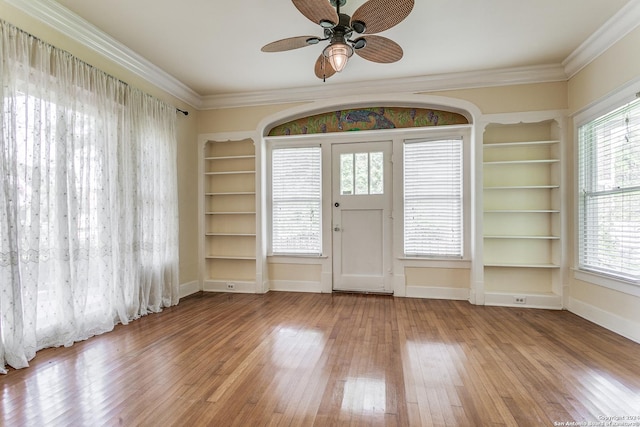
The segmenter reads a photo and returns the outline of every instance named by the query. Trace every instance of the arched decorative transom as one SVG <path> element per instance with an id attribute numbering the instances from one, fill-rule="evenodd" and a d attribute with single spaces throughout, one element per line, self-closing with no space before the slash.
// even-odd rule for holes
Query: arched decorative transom
<path id="1" fill-rule="evenodd" d="M 276 136 L 310 134 L 354 131 L 438 126 L 469 124 L 469 120 L 461 114 L 448 111 L 424 108 L 402 107 L 364 107 L 326 112 L 300 118 L 275 126 L 269 131 L 268 136 Z"/>

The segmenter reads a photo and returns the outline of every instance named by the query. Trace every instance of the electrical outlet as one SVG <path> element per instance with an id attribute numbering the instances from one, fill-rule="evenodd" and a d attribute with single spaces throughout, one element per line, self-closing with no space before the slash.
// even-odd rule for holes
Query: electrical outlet
<path id="1" fill-rule="evenodd" d="M 514 297 L 514 303 L 517 304 L 526 304 L 526 296 L 518 296 Z"/>
<path id="2" fill-rule="evenodd" d="M 231 282 L 227 282 L 226 284 L 226 288 L 229 290 L 234 290 L 235 288 L 235 284 Z"/>

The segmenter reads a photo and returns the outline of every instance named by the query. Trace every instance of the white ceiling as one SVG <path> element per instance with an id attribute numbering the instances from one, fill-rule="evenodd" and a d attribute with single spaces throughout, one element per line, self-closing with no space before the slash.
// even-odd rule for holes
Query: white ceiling
<path id="1" fill-rule="evenodd" d="M 180 82 L 201 98 L 266 92 L 295 88 L 305 88 L 319 91 L 365 81 L 380 82 L 492 70 L 523 69 L 547 66 L 560 66 L 588 40 L 596 40 L 598 30 L 630 9 L 637 10 L 637 0 L 416 0 L 412 13 L 400 24 L 380 34 L 399 43 L 404 50 L 404 58 L 393 64 L 372 63 L 354 55 L 344 71 L 323 82 L 314 76 L 313 65 L 325 44 L 279 53 L 262 53 L 260 48 L 271 41 L 301 35 L 322 36 L 321 29 L 303 16 L 289 0 L 193 0 L 180 2 L 173 0 L 55 0 L 58 4 L 124 45 Z M 351 14 L 366 0 L 348 0 L 341 12 Z"/>

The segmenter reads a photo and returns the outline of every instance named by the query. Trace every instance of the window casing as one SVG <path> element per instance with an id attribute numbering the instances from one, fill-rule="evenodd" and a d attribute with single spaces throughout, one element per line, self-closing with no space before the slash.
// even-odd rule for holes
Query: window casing
<path id="1" fill-rule="evenodd" d="M 322 182 L 321 147 L 293 147 L 291 148 L 274 148 L 271 152 L 271 252 L 275 255 L 320 255 L 322 251 Z"/>
<path id="2" fill-rule="evenodd" d="M 611 112 L 586 123 L 578 128 L 578 269 L 609 276 L 636 284 L 640 283 L 640 100 L 635 100 Z"/>
<path id="3" fill-rule="evenodd" d="M 272 263 L 283 263 L 286 256 L 289 262 L 299 263 L 294 258 L 325 258 L 327 250 L 331 251 L 333 231 L 326 225 L 331 222 L 333 207 L 331 200 L 332 168 L 343 163 L 350 163 L 350 159 L 339 158 L 336 166 L 326 162 L 331 159 L 332 147 L 336 144 L 359 142 L 372 142 L 393 140 L 393 152 L 401 158 L 394 162 L 392 155 L 388 172 L 392 178 L 391 189 L 388 194 L 392 199 L 394 216 L 392 238 L 389 243 L 400 260 L 406 259 L 421 266 L 433 261 L 457 262 L 462 261 L 469 262 L 471 240 L 465 235 L 465 231 L 470 229 L 471 211 L 469 192 L 471 163 L 470 153 L 471 129 L 470 125 L 452 128 L 426 129 L 418 131 L 399 133 L 395 136 L 391 130 L 382 134 L 347 133 L 339 138 L 332 138 L 328 135 L 316 138 L 312 141 L 306 141 L 310 138 L 281 138 L 267 139 L 265 147 L 267 172 L 265 186 L 266 227 L 265 231 L 267 255 Z M 451 205 L 456 209 L 455 219 L 449 222 L 449 240 L 452 233 L 456 234 L 452 250 L 446 249 L 442 246 L 430 251 L 404 251 L 405 233 L 404 168 L 403 155 L 405 147 L 414 144 L 439 142 L 443 144 L 447 141 L 454 141 L 448 147 L 448 153 L 455 152 L 455 158 L 444 169 L 457 171 L 453 183 L 454 192 L 445 192 L 446 196 L 455 200 Z M 318 155 L 323 160 L 318 175 L 318 190 L 321 221 L 318 228 L 318 246 L 311 251 L 279 246 L 277 241 L 278 225 L 274 223 L 274 207 L 278 202 L 273 193 L 274 168 L 279 167 L 273 163 L 274 152 L 281 150 L 292 150 L 315 147 Z M 333 177 L 339 193 L 362 193 L 377 194 L 376 185 L 377 176 L 379 172 L 374 154 L 367 162 L 360 158 L 362 165 L 358 168 L 355 156 L 352 162 L 354 166 L 352 175 L 368 176 L 368 186 L 363 181 L 357 191 L 356 176 L 351 178 L 343 176 L 339 173 Z M 368 173 L 364 174 L 364 163 L 368 163 Z M 307 259 L 303 262 L 316 263 Z M 434 219 L 439 219 L 437 215 L 433 215 Z"/>
<path id="4" fill-rule="evenodd" d="M 433 140 L 407 141 L 404 145 L 404 180 L 403 184 L 404 202 L 404 255 L 408 257 L 458 258 L 464 257 L 464 236 L 463 163 L 463 138 L 444 138 Z"/>

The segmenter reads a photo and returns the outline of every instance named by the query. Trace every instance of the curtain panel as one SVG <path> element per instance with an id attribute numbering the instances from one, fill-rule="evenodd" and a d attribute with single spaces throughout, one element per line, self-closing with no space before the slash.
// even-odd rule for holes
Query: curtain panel
<path id="1" fill-rule="evenodd" d="M 178 303 L 178 242 L 175 108 L 139 91 L 62 51 L 0 20 L 0 70 L 2 107 L 0 125 L 0 359 L 0 372 L 6 373 L 6 365 L 16 368 L 26 367 L 39 348 L 65 345 L 112 330 L 114 326 Z"/>

